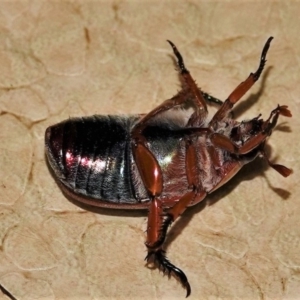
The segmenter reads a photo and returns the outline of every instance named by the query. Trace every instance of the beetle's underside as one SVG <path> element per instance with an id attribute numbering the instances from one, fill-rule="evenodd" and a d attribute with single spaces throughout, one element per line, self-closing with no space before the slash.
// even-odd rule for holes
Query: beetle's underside
<path id="1" fill-rule="evenodd" d="M 137 184 L 142 185 L 144 196 L 138 199 L 136 195 L 137 188 L 132 184 L 134 191 L 132 201 L 117 202 L 112 199 L 104 201 L 88 193 L 85 188 L 75 190 L 76 185 L 67 180 L 65 171 L 71 155 L 67 150 L 61 151 L 63 136 L 56 125 L 47 129 L 46 136 L 47 155 L 51 166 L 55 171 L 61 182 L 66 193 L 74 196 L 76 200 L 92 205 L 105 207 L 126 209 L 149 208 L 146 245 L 148 250 L 147 261 L 153 260 L 164 272 L 175 275 L 186 289 L 188 297 L 191 291 L 186 275 L 166 258 L 163 248 L 168 227 L 185 211 L 186 207 L 194 205 L 204 199 L 207 194 L 215 190 L 232 178 L 243 165 L 254 159 L 258 154 L 266 158 L 270 166 L 284 176 L 288 176 L 292 171 L 281 165 L 271 163 L 266 156 L 264 148 L 267 137 L 270 136 L 277 122 L 279 115 L 290 117 L 291 113 L 285 105 L 276 107 L 265 121 L 259 117 L 239 123 L 231 118 L 230 113 L 232 108 L 260 77 L 266 60 L 266 56 L 272 37 L 266 43 L 262 52 L 259 67 L 255 73 L 251 73 L 247 79 L 235 88 L 224 102 L 209 96 L 198 88 L 189 72 L 185 67 L 182 57 L 173 43 L 169 41 L 178 60 L 178 64 L 183 83 L 183 89 L 171 99 L 167 100 L 147 114 L 135 120 L 126 132 L 130 147 L 124 146 L 130 153 L 132 161 L 128 168 L 134 168 L 135 171 L 128 170 L 122 175 L 135 176 Z M 168 122 L 167 112 L 172 112 L 176 113 L 176 109 L 183 109 L 188 106 L 193 108 L 192 112 L 182 125 L 172 127 L 170 135 L 174 140 L 165 143 L 169 147 L 168 152 L 178 156 L 177 160 L 173 158 L 173 164 L 165 166 L 160 154 L 162 150 L 159 137 L 162 133 L 156 133 L 154 127 L 162 128 L 164 120 Z M 211 120 L 207 120 L 207 108 L 206 101 L 216 102 L 220 107 Z M 172 185 L 171 175 L 167 175 L 170 168 L 175 168 L 179 161 L 181 170 L 170 173 L 181 178 Z M 71 129 L 69 135 L 78 134 L 78 130 Z M 80 171 L 80 167 L 76 166 L 76 172 Z M 176 195 L 176 185 L 180 190 Z M 82 144 L 78 151 L 82 153 Z M 65 123 L 59 126 L 70 126 Z M 125 187 L 123 193 L 127 193 Z M 84 186 L 89 184 L 85 181 Z"/>

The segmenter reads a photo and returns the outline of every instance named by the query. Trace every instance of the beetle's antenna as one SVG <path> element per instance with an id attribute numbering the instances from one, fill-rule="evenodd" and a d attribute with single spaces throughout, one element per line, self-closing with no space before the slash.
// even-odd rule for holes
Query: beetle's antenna
<path id="1" fill-rule="evenodd" d="M 261 153 L 268 163 L 270 167 L 271 167 L 283 176 L 286 177 L 288 177 L 292 172 L 292 170 L 280 164 L 275 164 L 271 162 L 267 156 L 266 152 L 263 150 L 262 149 Z"/>
<path id="2" fill-rule="evenodd" d="M 276 126 L 279 115 L 285 116 L 288 117 L 292 117 L 292 115 L 290 111 L 286 105 L 282 105 L 282 106 L 278 105 L 277 108 L 272 111 L 269 117 L 264 123 L 262 127 L 262 130 L 266 132 L 270 132 L 269 135 L 271 134 L 273 128 Z M 284 177 L 288 177 L 292 172 L 292 170 L 284 166 L 279 164 L 275 164 L 271 162 L 270 161 L 264 149 L 265 142 L 262 146 L 262 150 L 260 151 L 261 153 L 268 163 L 270 167 L 274 169 Z"/>

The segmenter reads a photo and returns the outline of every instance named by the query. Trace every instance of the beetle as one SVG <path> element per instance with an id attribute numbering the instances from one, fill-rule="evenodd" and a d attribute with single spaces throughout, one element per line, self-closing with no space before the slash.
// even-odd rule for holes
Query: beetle
<path id="1" fill-rule="evenodd" d="M 181 283 L 186 290 L 186 298 L 191 294 L 191 288 L 185 273 L 168 260 L 163 247 L 169 226 L 189 207 L 198 203 L 229 180 L 246 164 L 252 161 L 258 156 L 264 157 L 270 166 L 285 177 L 291 175 L 291 169 L 269 161 L 264 149 L 267 138 L 271 135 L 279 116 L 292 117 L 291 113 L 286 105 L 278 105 L 266 120 L 261 119 L 261 115 L 250 120 L 239 122 L 233 119 L 232 108 L 260 77 L 264 67 L 268 50 L 273 37 L 271 37 L 265 42 L 261 55 L 258 69 L 236 87 L 224 102 L 205 93 L 197 86 L 190 73 L 186 68 L 182 57 L 176 46 L 170 41 L 168 41 L 176 57 L 180 76 L 183 84 L 181 91 L 145 115 L 107 116 L 96 115 L 79 118 L 71 118 L 55 125 L 48 127 L 45 133 L 45 146 L 48 162 L 63 192 L 77 201 L 93 206 L 114 209 L 148 209 L 147 238 L 145 243 L 148 253 L 145 259 L 148 262 L 152 261 L 165 273 L 174 275 Z M 209 121 L 206 101 L 220 105 L 219 109 Z"/>

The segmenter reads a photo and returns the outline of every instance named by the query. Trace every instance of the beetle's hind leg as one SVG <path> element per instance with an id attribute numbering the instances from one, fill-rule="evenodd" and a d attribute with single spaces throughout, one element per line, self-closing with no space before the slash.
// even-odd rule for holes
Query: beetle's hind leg
<path id="1" fill-rule="evenodd" d="M 148 121 L 154 118 L 158 115 L 176 107 L 192 102 L 194 107 L 195 111 L 191 117 L 194 121 L 196 119 L 198 123 L 202 123 L 206 119 L 207 115 L 207 108 L 206 101 L 209 102 L 214 103 L 218 105 L 222 105 L 222 101 L 206 93 L 201 91 L 196 84 L 190 73 L 186 68 L 182 57 L 176 46 L 170 41 L 168 41 L 172 48 L 175 55 L 177 59 L 181 77 L 184 84 L 183 90 L 176 95 L 169 99 L 165 101 L 154 109 L 144 116 L 139 121 L 134 127 L 132 131 L 133 138 L 137 137 L 142 134 L 143 131 L 147 125 Z"/>
<path id="2" fill-rule="evenodd" d="M 239 101 L 244 94 L 250 89 L 259 78 L 264 68 L 266 61 L 266 56 L 270 46 L 271 40 L 272 42 L 273 37 L 269 37 L 269 38 L 265 44 L 263 49 L 261 55 L 259 66 L 255 73 L 250 73 L 250 74 L 247 79 L 238 85 L 234 90 L 228 97 L 216 114 L 214 116 L 210 122 L 210 126 L 213 127 L 219 122 L 223 120 L 231 110 L 235 103 Z"/>
<path id="3" fill-rule="evenodd" d="M 190 73 L 186 68 L 182 57 L 180 53 L 177 48 L 171 41 L 167 40 L 171 46 L 176 57 L 183 85 L 183 89 L 181 92 L 182 94 L 186 94 L 186 98 L 192 101 L 194 105 L 195 111 L 190 118 L 188 125 L 192 126 L 201 124 L 206 118 L 208 113 L 207 108 L 205 96 L 196 84 Z M 213 101 L 212 97 L 208 99 Z"/>

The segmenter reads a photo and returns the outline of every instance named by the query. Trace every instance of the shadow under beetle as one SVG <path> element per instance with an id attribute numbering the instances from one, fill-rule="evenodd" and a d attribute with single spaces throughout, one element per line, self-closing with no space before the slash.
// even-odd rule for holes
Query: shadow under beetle
<path id="1" fill-rule="evenodd" d="M 233 177 L 241 168 L 259 155 L 265 158 L 269 165 L 285 177 L 290 176 L 291 170 L 281 165 L 271 163 L 267 157 L 264 148 L 266 140 L 271 134 L 277 122 L 279 115 L 292 117 L 286 105 L 276 107 L 265 121 L 259 116 L 247 121 L 238 122 L 232 118 L 231 111 L 233 107 L 260 77 L 266 61 L 266 57 L 272 38 L 270 37 L 263 48 L 258 69 L 234 89 L 227 99 L 223 102 L 201 91 L 186 68 L 182 57 L 174 44 L 168 40 L 177 59 L 183 87 L 179 93 L 144 115 L 112 116 L 95 115 L 81 118 L 72 118 L 47 128 L 45 135 L 46 153 L 49 163 L 65 194 L 80 202 L 99 207 L 122 209 L 149 209 L 146 246 L 148 251 L 146 261 L 153 261 L 164 273 L 175 275 L 187 291 L 186 297 L 190 295 L 191 289 L 186 275 L 166 258 L 163 248 L 168 228 L 188 207 L 198 203 Z M 213 102 L 221 106 L 210 121 L 207 118 L 208 112 L 206 102 Z"/>

